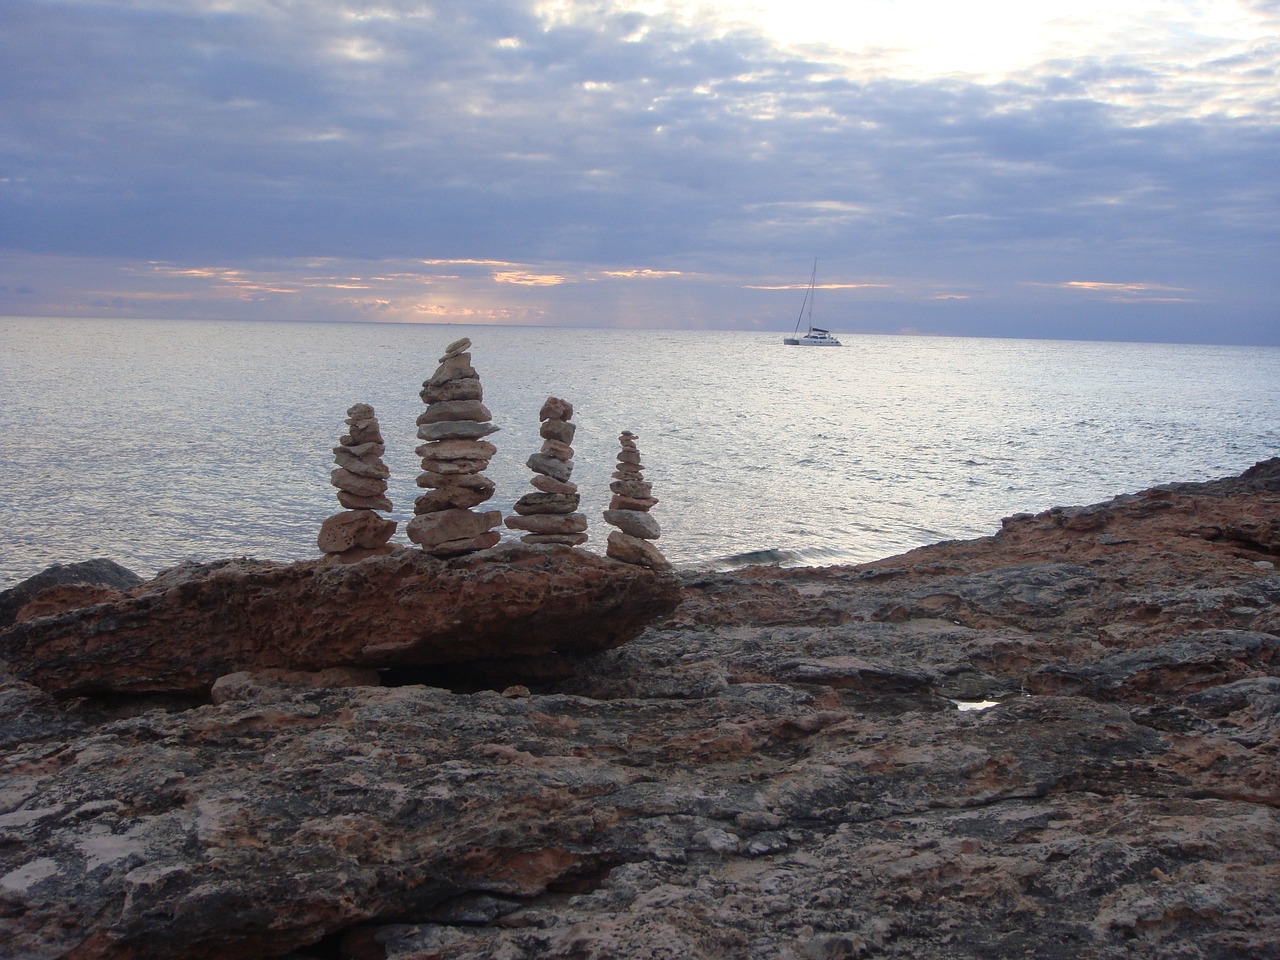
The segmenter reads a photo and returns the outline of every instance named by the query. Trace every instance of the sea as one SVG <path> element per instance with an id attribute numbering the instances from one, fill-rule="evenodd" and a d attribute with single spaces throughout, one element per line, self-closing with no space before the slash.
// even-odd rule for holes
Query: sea
<path id="1" fill-rule="evenodd" d="M 328 478 L 349 405 L 372 403 L 382 424 L 399 543 L 416 497 L 419 391 L 448 343 L 466 336 L 499 432 L 488 438 L 499 448 L 486 473 L 498 488 L 488 507 L 506 513 L 531 486 L 526 459 L 540 447 L 538 411 L 548 395 L 571 401 L 577 426 L 573 475 L 590 525 L 587 549 L 603 554 L 609 528 L 602 520 L 621 430 L 634 431 L 657 504 L 661 550 L 679 569 L 729 569 L 750 563 L 816 566 L 870 561 L 930 543 L 990 535 L 1011 514 L 1104 500 L 1166 482 L 1220 478 L 1280 453 L 1280 348 L 842 334 L 843 349 L 783 346 L 783 333 L 580 329 L 452 324 L 307 323 L 96 319 L 0 318 L 0 590 L 55 564 L 108 556 L 146 578 L 177 563 L 239 557 L 298 560 L 317 556 L 316 535 L 324 518 L 342 509 Z"/>

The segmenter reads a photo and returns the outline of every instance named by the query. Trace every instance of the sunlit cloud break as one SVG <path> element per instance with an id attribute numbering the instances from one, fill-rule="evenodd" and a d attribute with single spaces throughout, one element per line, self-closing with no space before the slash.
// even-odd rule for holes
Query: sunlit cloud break
<path id="1" fill-rule="evenodd" d="M 657 279 L 684 276 L 683 272 L 676 270 L 633 269 L 622 270 L 604 270 L 603 274 L 609 277 L 629 279 Z"/>
<path id="2" fill-rule="evenodd" d="M 1065 289 L 1104 294 L 1105 298 L 1113 302 L 1139 301 L 1148 302 L 1195 302 L 1195 298 L 1176 295 L 1193 292 L 1185 288 L 1146 283 L 1124 283 L 1093 281 L 1068 281 L 1058 285 Z"/>
<path id="3" fill-rule="evenodd" d="M 498 271 L 493 274 L 493 279 L 498 283 L 537 287 L 556 286 L 567 283 L 574 282 L 562 276 L 553 274 L 535 274 L 523 271 Z"/>

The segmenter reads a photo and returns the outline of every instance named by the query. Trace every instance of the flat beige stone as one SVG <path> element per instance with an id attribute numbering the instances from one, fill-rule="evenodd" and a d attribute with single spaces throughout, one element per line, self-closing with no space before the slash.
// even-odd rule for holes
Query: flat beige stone
<path id="1" fill-rule="evenodd" d="M 479 400 L 453 400 L 433 403 L 417 418 L 417 426 L 429 423 L 460 421 L 489 422 L 492 418 L 489 408 Z"/>
<path id="2" fill-rule="evenodd" d="M 484 440 L 460 439 L 448 439 L 450 440 L 431 441 L 421 444 L 414 451 L 420 458 L 440 460 L 489 460 L 497 453 L 497 446 Z"/>
<path id="3" fill-rule="evenodd" d="M 398 522 L 383 518 L 371 510 L 349 510 L 329 517 L 324 521 L 317 538 L 318 548 L 325 553 L 341 553 L 355 548 L 374 549 L 384 545 L 394 533 Z"/>
<path id="4" fill-rule="evenodd" d="M 648 541 L 632 537 L 616 529 L 607 538 L 606 556 L 624 562 L 646 567 L 655 571 L 662 572 L 672 569 L 670 562 Z"/>
<path id="5" fill-rule="evenodd" d="M 535 473 L 530 482 L 537 490 L 548 493 L 565 494 L 577 493 L 579 488 L 577 484 L 570 481 L 561 481 L 549 476 Z"/>
<path id="6" fill-rule="evenodd" d="M 386 479 L 359 476 L 340 467 L 331 472 L 331 484 L 339 489 L 358 496 L 375 497 L 385 494 L 387 487 Z"/>
<path id="7" fill-rule="evenodd" d="M 629 536 L 645 540 L 655 540 L 660 538 L 660 526 L 656 518 L 646 511 L 632 510 L 609 509 L 604 511 L 603 516 L 607 523 L 616 527 Z"/>
<path id="8" fill-rule="evenodd" d="M 438 512 L 417 515 L 407 524 L 406 533 L 410 541 L 426 548 L 433 547 L 452 541 L 470 540 L 481 536 L 500 524 L 503 517 L 499 511 L 487 511 L 479 513 L 464 509 L 451 509 Z"/>
<path id="9" fill-rule="evenodd" d="M 548 514 L 507 517 L 504 522 L 508 528 L 538 534 L 572 534 L 585 532 L 588 524 L 586 516 L 580 513 Z"/>

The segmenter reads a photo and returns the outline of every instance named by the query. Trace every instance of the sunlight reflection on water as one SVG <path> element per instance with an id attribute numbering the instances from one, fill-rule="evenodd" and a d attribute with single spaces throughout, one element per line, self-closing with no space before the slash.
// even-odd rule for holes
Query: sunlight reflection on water
<path id="1" fill-rule="evenodd" d="M 374 403 L 384 431 L 400 543 L 416 495 L 418 390 L 449 341 L 467 335 L 500 433 L 490 438 L 500 448 L 487 473 L 499 486 L 491 507 L 505 511 L 530 487 L 525 460 L 539 445 L 537 411 L 547 395 L 563 396 L 575 405 L 575 472 L 592 529 L 588 549 L 601 551 L 608 529 L 601 520 L 620 429 L 636 430 L 663 530 L 660 546 L 676 564 L 731 565 L 745 561 L 820 564 L 872 560 L 933 541 L 990 534 L 1008 514 L 1097 501 L 1159 483 L 1229 475 L 1280 451 L 1280 349 L 844 335 L 844 350 L 782 347 L 780 334 L 606 331 L 458 326 L 0 319 L 5 528 L 0 555 L 0 585 L 31 575 L 49 564 L 107 555 L 145 575 L 182 560 L 244 555 L 286 559 L 314 556 L 318 524 L 339 507 L 327 477 L 347 406 L 359 400 Z"/>

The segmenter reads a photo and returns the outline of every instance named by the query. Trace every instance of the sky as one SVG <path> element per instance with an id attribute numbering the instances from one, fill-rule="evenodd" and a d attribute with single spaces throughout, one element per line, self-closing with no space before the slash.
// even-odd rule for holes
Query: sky
<path id="1" fill-rule="evenodd" d="M 1280 0 L 749 0 L 702 3 L 653 0 L 6 0 L 0 8 L 0 315 L 416 322 L 789 331 L 817 261 L 814 324 L 845 332 L 1280 345 Z"/>

